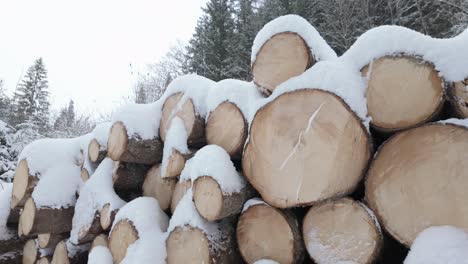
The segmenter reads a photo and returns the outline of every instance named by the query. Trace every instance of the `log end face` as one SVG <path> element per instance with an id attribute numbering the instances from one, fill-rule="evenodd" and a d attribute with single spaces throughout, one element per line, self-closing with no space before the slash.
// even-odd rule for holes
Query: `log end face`
<path id="1" fill-rule="evenodd" d="M 89 144 L 88 149 L 88 154 L 89 160 L 93 162 L 97 162 L 99 157 L 100 147 L 101 147 L 97 140 L 96 139 L 92 139 Z"/>
<path id="2" fill-rule="evenodd" d="M 11 203 L 11 208 L 15 208 L 17 206 L 21 206 L 20 202 L 24 199 L 28 187 L 29 179 L 29 169 L 28 165 L 27 160 L 23 159 L 19 163 L 15 171 L 15 174 L 13 180 L 13 185 Z"/>
<path id="3" fill-rule="evenodd" d="M 185 159 L 183 155 L 178 151 L 174 149 L 173 149 L 171 154 L 169 158 L 168 158 L 165 175 L 163 175 L 163 178 L 169 178 L 178 177 L 181 173 L 183 169 L 185 166 Z"/>
<path id="4" fill-rule="evenodd" d="M 35 220 L 36 208 L 33 198 L 29 198 L 26 202 L 22 213 L 20 217 L 21 228 L 24 235 L 29 235 L 31 232 L 34 225 Z"/>
<path id="5" fill-rule="evenodd" d="M 55 250 L 52 259 L 52 264 L 70 264 L 70 261 L 68 257 L 68 251 L 67 246 L 65 240 L 59 242 L 55 248 Z"/>
<path id="6" fill-rule="evenodd" d="M 48 233 L 46 234 L 39 234 L 38 237 L 38 243 L 40 248 L 46 248 L 49 242 L 49 240 L 51 236 L 52 235 Z"/>
<path id="7" fill-rule="evenodd" d="M 23 250 L 23 254 L 22 263 L 25 264 L 35 264 L 38 257 L 38 252 L 36 244 L 34 240 L 35 239 L 31 239 L 26 242 L 24 247 Z"/>
<path id="8" fill-rule="evenodd" d="M 87 169 L 86 168 L 82 168 L 80 174 L 81 179 L 84 183 L 85 182 L 88 180 L 89 180 L 89 174 Z"/>
<path id="9" fill-rule="evenodd" d="M 145 180 L 143 184 L 143 196 L 155 198 L 158 202 L 160 207 L 163 211 L 167 210 L 171 205 L 172 198 L 175 187 L 177 183 L 177 179 L 175 178 L 163 179 L 161 176 L 161 165 L 154 165 L 148 172 L 145 177 Z"/>
<path id="10" fill-rule="evenodd" d="M 113 228 L 109 238 L 109 248 L 112 254 L 113 259 L 115 263 L 120 263 L 125 257 L 129 246 L 134 243 L 138 240 L 138 233 L 132 223 L 126 220 L 121 220 Z"/>
<path id="11" fill-rule="evenodd" d="M 112 126 L 110 132 L 108 140 L 108 154 L 111 159 L 115 161 L 119 161 L 122 154 L 126 151 L 128 142 L 128 138 L 127 131 L 125 125 L 121 122 L 115 122 Z"/>
<path id="12" fill-rule="evenodd" d="M 112 214 L 110 210 L 110 204 L 105 204 L 102 209 L 100 213 L 100 223 L 103 230 L 109 230 L 109 229 L 111 226 L 113 220 L 112 218 Z"/>
<path id="13" fill-rule="evenodd" d="M 452 104 L 455 109 L 456 113 L 459 117 L 463 119 L 468 118 L 468 79 L 464 79 L 466 80 L 455 83 L 451 90 L 451 92 L 450 99 Z"/>
<path id="14" fill-rule="evenodd" d="M 208 176 L 198 178 L 194 183 L 193 190 L 193 197 L 196 208 L 202 217 L 209 221 L 215 221 L 220 219 L 223 203 L 223 194 L 221 189 L 219 185 L 212 177 Z"/>
<path id="15" fill-rule="evenodd" d="M 190 180 L 182 181 L 179 180 L 175 186 L 171 201 L 171 211 L 172 215 L 174 213 L 177 206 L 177 205 L 182 198 L 188 190 L 189 189 L 192 187 L 192 184 Z"/>
<path id="16" fill-rule="evenodd" d="M 176 227 L 169 235 L 166 241 L 167 253 L 167 264 L 188 263 L 212 263 L 212 259 L 210 255 L 210 251 L 209 242 L 206 236 L 200 229 L 191 227 Z"/>
<path id="17" fill-rule="evenodd" d="M 93 241 L 91 245 L 90 252 L 94 247 L 99 246 L 108 247 L 108 239 L 107 235 L 103 234 L 99 235 L 93 240 Z"/>

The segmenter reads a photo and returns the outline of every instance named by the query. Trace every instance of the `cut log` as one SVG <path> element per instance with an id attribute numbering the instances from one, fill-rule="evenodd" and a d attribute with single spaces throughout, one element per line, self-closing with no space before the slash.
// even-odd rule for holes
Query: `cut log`
<path id="1" fill-rule="evenodd" d="M 40 249 L 37 240 L 33 239 L 30 239 L 25 243 L 23 251 L 23 264 L 36 264 L 42 258 L 47 256 L 52 253 L 51 252 L 50 250 L 46 250 Z M 42 264 L 43 263 L 48 263 L 43 260 Z"/>
<path id="2" fill-rule="evenodd" d="M 196 112 L 192 99 L 188 98 L 180 107 L 178 104 L 183 97 L 183 93 L 175 93 L 167 98 L 163 106 L 162 110 L 162 114 L 160 122 L 160 137 L 162 141 L 165 141 L 166 135 L 171 123 L 172 119 L 177 116 L 177 117 L 181 118 L 184 122 L 188 137 L 187 144 L 192 147 L 197 148 L 201 147 L 206 144 L 205 135 L 205 123 L 203 118 Z"/>
<path id="3" fill-rule="evenodd" d="M 193 188 L 193 200 L 198 211 L 202 217 L 209 221 L 214 221 L 238 214 L 240 213 L 245 202 L 254 196 L 255 192 L 250 185 L 246 185 L 243 189 L 236 193 L 227 193 L 223 191 L 216 180 L 209 176 L 204 176 L 195 180 Z"/>
<path id="4" fill-rule="evenodd" d="M 96 163 L 100 163 L 107 155 L 107 149 L 101 149 L 101 145 L 99 143 L 96 139 L 92 139 L 89 144 L 88 149 L 88 157 L 91 162 Z"/>
<path id="5" fill-rule="evenodd" d="M 91 251 L 94 247 L 98 246 L 101 246 L 108 247 L 108 236 L 105 234 L 100 234 L 100 235 L 96 237 L 93 241 L 91 245 Z"/>
<path id="6" fill-rule="evenodd" d="M 362 71 L 368 78 L 368 87 L 366 96 L 369 116 L 372 118 L 371 125 L 376 129 L 383 132 L 393 132 L 422 124 L 432 120 L 441 112 L 444 101 L 444 88 L 443 81 L 432 64 L 423 61 L 417 58 L 406 56 L 398 57 L 383 57 L 374 61 L 370 64 L 371 70 L 368 65 Z"/>
<path id="7" fill-rule="evenodd" d="M 45 257 L 41 257 L 36 263 L 37 264 L 47 264 L 52 263 L 52 257 L 50 256 L 43 256 Z"/>
<path id="8" fill-rule="evenodd" d="M 118 209 L 111 211 L 110 208 L 110 204 L 105 204 L 101 210 L 100 215 L 100 222 L 102 230 L 105 231 L 110 230 L 110 228 L 111 228 L 116 215 L 118 211 Z"/>
<path id="9" fill-rule="evenodd" d="M 125 220 L 121 220 L 114 226 L 111 233 L 109 237 L 109 248 L 111 252 L 113 257 L 114 263 L 120 263 L 125 257 L 127 249 L 130 245 L 136 242 L 139 238 L 138 233 L 136 229 L 130 221 Z"/>
<path id="10" fill-rule="evenodd" d="M 164 180 L 161 175 L 161 165 L 155 165 L 147 172 L 143 186 L 143 196 L 152 197 L 158 201 L 159 205 L 162 210 L 166 210 L 170 207 L 174 190 L 177 183 L 177 179 L 173 179 L 169 178 Z"/>
<path id="11" fill-rule="evenodd" d="M 449 98 L 453 108 L 455 112 L 458 117 L 463 119 L 468 118 L 468 78 L 463 81 L 457 82 L 453 85 L 449 91 Z"/>
<path id="12" fill-rule="evenodd" d="M 232 159 L 241 159 L 242 152 L 247 136 L 248 131 L 248 126 L 243 114 L 239 108 L 235 104 L 226 101 L 219 105 L 209 114 L 206 125 L 206 138 L 207 144 L 213 144 L 221 147 L 230 155 Z"/>
<path id="13" fill-rule="evenodd" d="M 29 169 L 28 165 L 27 160 L 23 159 L 19 163 L 15 171 L 13 182 L 13 186 L 11 202 L 11 208 L 14 209 L 18 206 L 19 207 L 23 207 L 26 201 L 31 195 L 38 181 L 38 177 L 34 175 L 29 175 Z"/>
<path id="14" fill-rule="evenodd" d="M 161 162 L 163 149 L 160 139 L 149 139 L 143 140 L 136 137 L 129 138 L 127 132 L 125 125 L 121 122 L 117 122 L 112 125 L 109 136 L 108 143 L 108 154 L 111 159 L 115 161 L 152 165 Z"/>
<path id="15" fill-rule="evenodd" d="M 45 234 L 39 234 L 37 240 L 38 238 L 38 244 L 39 248 L 45 249 L 46 248 L 55 248 L 58 243 L 64 239 L 68 237 L 69 237 L 69 233 L 57 234 L 52 234 L 49 233 Z"/>
<path id="16" fill-rule="evenodd" d="M 361 122 L 345 103 L 334 94 L 320 90 L 306 89 L 286 93 L 281 95 L 258 110 L 252 122 L 250 132 L 250 138 L 244 150 L 242 166 L 245 176 L 266 202 L 276 207 L 283 208 L 312 204 L 316 202 L 351 193 L 361 179 L 371 155 L 371 145 L 368 133 Z"/>
<path id="17" fill-rule="evenodd" d="M 186 161 L 192 157 L 195 153 L 191 151 L 190 153 L 184 154 L 180 152 L 177 150 L 173 149 L 171 154 L 166 162 L 166 170 L 165 175 L 161 176 L 164 178 L 174 178 L 179 176 L 185 166 Z"/>
<path id="18" fill-rule="evenodd" d="M 301 74 L 314 63 L 309 48 L 303 39 L 297 34 L 290 32 L 284 32 L 275 35 L 266 42 L 263 45 L 257 54 L 252 66 L 252 70 L 253 80 L 257 86 L 259 86 L 262 92 L 268 95 L 272 93 L 276 86 L 291 78 Z"/>
<path id="19" fill-rule="evenodd" d="M 81 172 L 80 176 L 83 182 L 87 182 L 85 181 L 89 180 L 89 176 L 90 176 L 88 171 L 87 169 L 83 167 L 82 169 L 81 167 Z"/>
<path id="20" fill-rule="evenodd" d="M 303 235 L 307 251 L 316 264 L 354 263 L 367 264 L 375 263 L 383 243 L 383 236 L 379 226 L 373 213 L 362 204 L 346 198 L 335 201 L 327 202 L 310 208 L 305 217 L 303 223 Z"/>
<path id="21" fill-rule="evenodd" d="M 115 162 L 114 167 L 114 171 L 112 177 L 115 191 L 126 190 L 141 190 L 145 177 L 145 176 L 149 169 L 149 166 L 141 164 L 128 163 L 120 162 Z"/>
<path id="22" fill-rule="evenodd" d="M 19 228 L 21 228 L 24 235 L 36 235 L 45 233 L 49 233 L 58 234 L 68 232 L 72 229 L 72 220 L 74 212 L 74 207 L 62 208 L 58 209 L 52 208 L 36 208 L 33 198 L 29 198 L 26 203 L 20 218 Z"/>
<path id="23" fill-rule="evenodd" d="M 240 252 L 244 260 L 248 263 L 253 263 L 258 260 L 264 259 L 268 259 L 276 261 L 280 263 L 302 263 L 304 255 L 304 248 L 302 239 L 297 220 L 291 212 L 287 211 L 283 211 L 262 203 L 258 203 L 246 208 L 240 217 L 237 227 L 237 240 Z"/>
<path id="24" fill-rule="evenodd" d="M 171 213 L 174 213 L 177 206 L 177 205 L 182 198 L 185 194 L 192 186 L 192 184 L 190 180 L 184 180 L 182 181 L 178 181 L 174 189 L 173 196 L 172 194 L 171 209 Z"/>
<path id="25" fill-rule="evenodd" d="M 51 264 L 80 264 L 87 263 L 88 251 L 83 249 L 85 248 L 71 249 L 67 248 L 72 246 L 69 244 L 64 240 L 60 241 L 55 248 Z"/>
<path id="26" fill-rule="evenodd" d="M 449 225 L 461 228 L 468 229 L 468 187 L 468 162 L 468 128 L 454 125 L 430 124 L 424 126 L 408 130 L 395 135 L 383 144 L 372 162 L 366 178 L 366 199 L 370 207 L 378 217 L 381 223 L 390 234 L 401 243 L 409 247 L 418 234 L 428 227 L 433 226 Z"/>
<path id="27" fill-rule="evenodd" d="M 90 225 L 87 225 L 83 226 L 79 229 L 78 236 L 78 244 L 83 244 L 91 242 L 95 239 L 95 237 L 101 233 L 102 233 L 103 229 L 102 229 L 100 221 L 101 217 L 100 216 L 100 212 L 95 212 L 94 218 L 93 219 Z"/>

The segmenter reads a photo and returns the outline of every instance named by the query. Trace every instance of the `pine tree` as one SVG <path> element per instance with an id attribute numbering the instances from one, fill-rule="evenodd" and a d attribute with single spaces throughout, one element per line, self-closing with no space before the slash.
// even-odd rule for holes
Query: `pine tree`
<path id="1" fill-rule="evenodd" d="M 74 101 L 72 100 L 70 100 L 69 105 L 67 111 L 67 126 L 71 128 L 74 125 L 75 121 L 75 116 Z"/>
<path id="2" fill-rule="evenodd" d="M 10 98 L 6 95 L 5 90 L 6 90 L 3 84 L 3 80 L 0 80 L 0 120 L 7 122 L 9 121 L 10 111 L 9 112 L 11 102 Z"/>
<path id="3" fill-rule="evenodd" d="M 195 31 L 195 33 L 190 41 L 188 49 L 188 62 L 185 71 L 199 74 L 216 81 L 227 78 L 236 77 L 237 69 L 233 68 L 234 64 L 234 50 L 232 42 L 234 34 L 234 23 L 232 2 L 229 0 L 210 0 L 207 5 L 203 10 L 204 14 L 198 21 Z"/>
<path id="4" fill-rule="evenodd" d="M 12 120 L 15 125 L 27 122 L 31 122 L 39 127 L 41 131 L 47 130 L 49 113 L 49 105 L 50 107 L 49 99 L 47 75 L 47 71 L 41 57 L 35 61 L 34 65 L 29 68 L 24 78 L 16 90 L 14 96 L 13 103 L 15 114 L 14 119 Z"/>

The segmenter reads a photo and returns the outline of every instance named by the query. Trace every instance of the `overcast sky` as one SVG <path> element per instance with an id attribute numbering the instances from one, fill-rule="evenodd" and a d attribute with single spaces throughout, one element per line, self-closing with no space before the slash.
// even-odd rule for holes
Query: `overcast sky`
<path id="1" fill-rule="evenodd" d="M 38 57 L 42 57 L 48 70 L 49 88 L 52 104 L 55 109 L 67 103 L 71 99 L 75 100 L 81 111 L 108 111 L 121 101 L 121 97 L 130 95 L 134 79 L 130 65 L 133 64 L 133 72 L 143 69 L 145 64 L 155 62 L 167 52 L 168 48 L 178 40 L 186 41 L 190 39 L 195 27 L 197 19 L 202 14 L 201 7 L 205 6 L 206 0 L 83 0 L 75 1 L 53 0 L 0 0 L 0 79 L 4 80 L 8 90 L 13 91 L 19 78 Z"/>

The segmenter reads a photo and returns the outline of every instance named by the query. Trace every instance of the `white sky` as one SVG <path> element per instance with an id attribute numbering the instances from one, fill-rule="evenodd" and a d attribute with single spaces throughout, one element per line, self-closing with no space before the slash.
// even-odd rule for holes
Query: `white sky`
<path id="1" fill-rule="evenodd" d="M 89 112 L 95 111 L 108 112 L 126 96 L 130 95 L 134 81 L 130 62 L 133 66 L 134 77 L 139 69 L 144 69 L 145 64 L 155 62 L 167 52 L 168 48 L 179 40 L 188 41 L 195 29 L 197 18 L 202 14 L 201 7 L 205 6 L 206 0 L 82 0 L 76 1 L 54 0 L 0 0 L 0 79 L 3 79 L 8 90 L 13 91 L 19 78 L 38 57 L 42 57 L 48 70 L 49 89 L 54 110 L 66 104 L 70 99 L 74 99 L 79 110 Z"/>

